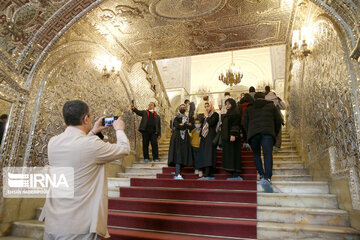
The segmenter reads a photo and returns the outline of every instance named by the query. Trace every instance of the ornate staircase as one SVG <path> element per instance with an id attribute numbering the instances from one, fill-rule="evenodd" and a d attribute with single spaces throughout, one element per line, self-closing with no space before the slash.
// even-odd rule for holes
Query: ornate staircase
<path id="1" fill-rule="evenodd" d="M 113 196 L 119 193 L 115 190 L 120 186 L 120 197 L 109 198 L 109 229 L 112 239 L 177 239 L 181 240 L 232 239 L 360 239 L 359 231 L 349 227 L 349 217 L 347 211 L 339 210 L 336 195 L 330 193 L 328 182 L 313 181 L 285 130 L 283 134 L 283 144 L 281 152 L 274 154 L 274 175 L 272 180 L 275 187 L 275 194 L 264 193 L 260 185 L 256 183 L 256 171 L 254 167 L 253 158 L 249 152 L 243 152 L 243 176 L 245 180 L 241 182 L 224 180 L 230 175 L 218 168 L 215 176 L 217 180 L 210 181 L 204 180 L 197 180 L 192 168 L 184 168 L 184 180 L 172 180 L 174 169 L 166 166 L 166 159 L 162 158 L 160 163 L 136 163 L 123 174 L 118 174 L 121 179 L 126 178 L 128 184 L 120 185 L 124 180 L 113 183 L 118 179 L 109 179 L 109 195 Z M 43 228 L 43 224 L 35 220 L 14 222 L 11 237 L 1 239 L 41 239 Z M 163 156 L 167 156 L 167 145 L 161 147 Z M 219 168 L 222 160 L 219 156 L 217 164 Z M 142 178 L 134 178 L 127 180 L 134 176 Z"/>
<path id="2" fill-rule="evenodd" d="M 120 190 L 119 192 L 120 187 L 126 187 L 130 186 L 130 178 L 156 178 L 156 174 L 161 172 L 161 168 L 167 165 L 167 161 L 169 145 L 169 139 L 163 139 L 159 144 L 159 158 L 160 162 L 151 162 L 145 163 L 143 158 L 140 158 L 138 162 L 134 162 L 132 166 L 125 168 L 125 173 L 116 173 L 117 177 L 113 178 L 109 177 L 108 180 L 108 195 L 111 199 L 111 197 L 120 197 Z M 150 157 L 152 155 L 150 149 Z"/>

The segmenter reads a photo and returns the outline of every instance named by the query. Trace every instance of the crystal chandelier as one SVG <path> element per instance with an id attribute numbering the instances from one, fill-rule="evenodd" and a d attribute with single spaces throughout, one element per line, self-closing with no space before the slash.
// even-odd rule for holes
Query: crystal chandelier
<path id="1" fill-rule="evenodd" d="M 225 72 L 220 74 L 218 79 L 227 85 L 230 85 L 231 88 L 232 86 L 240 83 L 242 78 L 243 78 L 243 74 L 241 70 L 237 68 L 236 67 L 233 60 L 233 51 L 232 54 L 232 59 L 231 63 L 229 67 Z"/>

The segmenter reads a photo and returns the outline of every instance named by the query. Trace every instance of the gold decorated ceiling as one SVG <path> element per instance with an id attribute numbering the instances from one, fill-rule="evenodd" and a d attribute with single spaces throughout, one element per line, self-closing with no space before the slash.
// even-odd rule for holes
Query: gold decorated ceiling
<path id="1" fill-rule="evenodd" d="M 152 59 L 157 59 L 192 55 L 236 49 L 256 47 L 286 43 L 289 37 L 295 6 L 294 0 L 0 0 L 0 60 L 9 61 L 8 67 L 16 68 L 25 77 L 40 54 L 62 28 L 70 21 L 76 18 L 81 12 L 91 8 L 92 3 L 96 5 L 92 11 L 75 23 L 74 28 L 83 30 L 86 35 L 91 35 L 93 40 L 102 45 L 129 66 L 136 62 L 147 59 L 151 55 Z"/>
<path id="2" fill-rule="evenodd" d="M 93 36 L 102 40 L 109 50 L 113 50 L 114 45 L 118 46 L 120 51 L 114 54 L 130 65 L 135 62 L 145 60 L 150 56 L 154 59 L 158 59 L 217 52 L 234 49 L 257 47 L 268 45 L 283 44 L 287 41 L 291 27 L 294 10 L 294 3 L 290 0 L 132 0 L 114 1 L 108 0 L 95 9 L 80 23 L 84 31 L 91 32 Z"/>

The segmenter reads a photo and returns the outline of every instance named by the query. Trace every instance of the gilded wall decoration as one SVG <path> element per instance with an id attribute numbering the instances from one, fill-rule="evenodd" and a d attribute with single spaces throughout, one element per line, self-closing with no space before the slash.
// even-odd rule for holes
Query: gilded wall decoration
<path id="1" fill-rule="evenodd" d="M 0 98 L 0 117 L 2 114 L 6 114 L 8 115 L 10 111 L 11 106 L 11 102 L 4 100 Z"/>
<path id="2" fill-rule="evenodd" d="M 80 99 L 88 103 L 92 116 L 96 119 L 102 116 L 108 116 L 117 115 L 122 116 L 127 125 L 126 133 L 129 138 L 133 150 L 142 142 L 137 130 L 139 122 L 129 108 L 132 99 L 143 108 L 147 108 L 148 101 L 155 101 L 158 106 L 159 114 L 165 116 L 169 105 L 166 93 L 160 77 L 155 71 L 153 79 L 147 79 L 147 75 L 141 67 L 141 63 L 135 64 L 129 73 L 124 70 L 105 78 L 100 68 L 95 64 L 94 59 L 110 53 L 107 49 L 92 40 L 93 36 L 90 31 L 83 31 L 76 26 L 71 30 L 60 40 L 45 60 L 39 70 L 33 83 L 24 116 L 24 130 L 21 135 L 22 143 L 18 155 L 18 161 L 30 166 L 41 166 L 47 163 L 47 143 L 51 137 L 62 132 L 65 128 L 62 116 L 62 106 L 67 100 Z M 114 131 L 107 130 L 104 134 L 108 135 L 110 141 L 114 141 Z M 168 123 L 163 120 L 164 130 Z"/>
<path id="3" fill-rule="evenodd" d="M 294 58 L 292 62 L 291 80 L 289 84 L 291 88 L 289 98 L 289 121 L 291 132 L 296 133 L 302 142 L 303 151 L 312 153 L 308 163 L 310 167 L 326 155 L 329 156 L 330 174 L 332 178 L 343 177 L 348 178 L 351 191 L 351 195 L 354 209 L 360 209 L 360 202 L 359 189 L 360 184 L 359 173 L 360 169 L 359 156 L 359 140 L 357 137 L 356 108 L 354 104 L 354 94 L 356 90 L 352 88 L 350 76 L 350 70 L 347 65 L 348 57 L 344 49 L 345 45 L 341 42 L 339 34 L 328 20 L 320 19 L 313 24 L 312 32 L 314 39 L 313 52 L 308 57 L 299 59 Z"/>
<path id="4" fill-rule="evenodd" d="M 7 0 L 1 2 L 0 9 L 0 40 L 7 48 L 10 53 L 20 52 L 28 42 L 45 22 L 49 18 L 60 8 L 67 2 L 63 0 L 61 1 L 56 0 L 44 1 L 35 1 L 21 0 L 17 1 L 13 0 Z"/>
<path id="5" fill-rule="evenodd" d="M 122 84 L 113 79 L 104 80 L 99 72 L 91 62 L 92 58 L 85 55 L 70 59 L 62 65 L 56 67 L 52 73 L 48 76 L 43 90 L 36 126 L 36 132 L 32 156 L 27 163 L 28 165 L 37 166 L 45 164 L 47 156 L 47 143 L 51 137 L 60 133 L 64 130 L 64 124 L 62 114 L 62 107 L 66 101 L 77 99 L 83 100 L 88 103 L 90 110 L 91 117 L 95 120 L 102 116 L 122 116 L 124 120 L 127 124 L 126 133 L 129 137 L 133 136 L 132 120 L 130 111 L 128 107 L 130 101 Z M 103 131 L 109 138 L 111 142 L 114 142 L 114 131 L 109 130 Z"/>

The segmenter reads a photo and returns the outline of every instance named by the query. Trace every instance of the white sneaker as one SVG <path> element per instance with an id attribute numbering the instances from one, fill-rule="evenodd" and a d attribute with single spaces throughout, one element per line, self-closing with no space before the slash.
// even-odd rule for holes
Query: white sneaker
<path id="1" fill-rule="evenodd" d="M 199 174 L 199 170 L 195 170 L 194 174 L 196 175 Z"/>
<path id="2" fill-rule="evenodd" d="M 180 174 L 176 176 L 174 176 L 175 181 L 176 180 L 184 180 L 184 179 Z"/>

